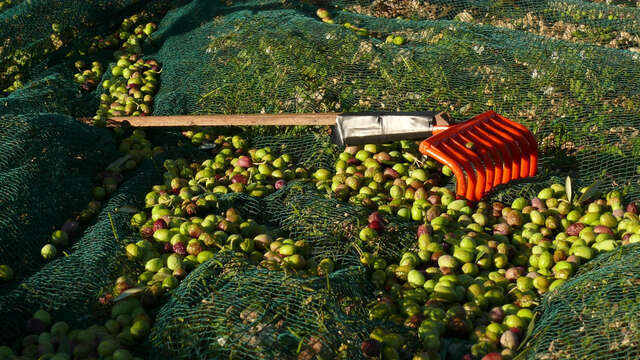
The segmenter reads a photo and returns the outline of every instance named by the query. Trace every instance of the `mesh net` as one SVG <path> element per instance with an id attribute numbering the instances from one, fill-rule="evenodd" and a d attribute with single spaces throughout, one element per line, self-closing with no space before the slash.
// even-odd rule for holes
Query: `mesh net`
<path id="1" fill-rule="evenodd" d="M 0 298 L 0 316 L 4 319 L 0 326 L 0 331 L 10 338 L 20 334 L 24 329 L 25 321 L 39 308 L 48 309 L 54 318 L 66 321 L 77 326 L 84 326 L 97 315 L 91 311 L 95 304 L 102 288 L 113 283 L 123 264 L 125 239 L 132 233 L 128 224 L 131 214 L 117 210 L 123 206 L 138 203 L 142 200 L 145 192 L 153 183 L 153 178 L 160 175 L 153 163 L 149 162 L 141 166 L 140 173 L 128 179 L 105 205 L 93 225 L 87 228 L 80 239 L 68 250 L 69 256 L 64 256 L 33 269 L 38 271 L 23 280 Z M 12 253 L 39 256 L 40 242 L 35 249 L 13 250 Z M 10 249 L 6 253 L 3 248 L 3 254 L 10 254 Z M 13 239 L 13 245 L 19 240 Z M 42 239 L 34 238 L 34 242 Z"/>
<path id="2" fill-rule="evenodd" d="M 382 256 L 389 259 L 398 259 L 402 253 L 415 245 L 415 235 L 418 224 L 406 222 L 396 218 L 388 225 L 384 234 L 373 243 L 362 244 L 357 235 L 366 222 L 366 218 L 370 211 L 357 206 L 349 205 L 334 199 L 329 199 L 312 186 L 297 183 L 293 183 L 281 191 L 277 192 L 265 199 L 265 211 L 269 216 L 270 222 L 294 236 L 304 239 L 312 245 L 312 255 L 318 259 L 328 257 L 343 264 L 356 265 L 360 264 L 357 246 L 364 250 L 372 251 L 376 250 Z"/>
<path id="3" fill-rule="evenodd" d="M 639 298 L 637 273 L 640 266 L 638 255 L 640 248 L 636 243 L 599 257 L 584 266 L 577 275 L 563 286 L 561 290 L 552 293 L 546 297 L 540 307 L 542 316 L 536 324 L 531 338 L 519 359 L 571 359 L 586 358 L 631 359 L 640 356 L 638 340 L 640 336 L 638 305 Z"/>
<path id="4" fill-rule="evenodd" d="M 47 243 L 55 226 L 59 226 L 77 210 L 83 207 L 91 198 L 94 175 L 118 154 L 115 142 L 107 130 L 85 127 L 70 117 L 57 114 L 17 115 L 1 115 L 0 126 L 0 199 L 0 208 L 7 216 L 0 220 L 0 263 L 8 264 L 15 270 L 17 279 L 26 278 L 43 264 L 39 249 Z"/>
<path id="5" fill-rule="evenodd" d="M 96 172 L 118 156 L 116 141 L 107 131 L 81 125 L 69 116 L 93 116 L 101 90 L 85 94 L 73 82 L 73 61 L 83 57 L 78 51 L 95 35 L 113 31 L 124 18 L 139 11 L 158 18 L 171 7 L 144 52 L 163 64 L 160 89 L 155 98 L 154 114 L 256 113 L 391 110 L 445 110 L 460 121 L 490 109 L 530 127 L 538 138 L 542 150 L 539 176 L 495 190 L 493 198 L 509 201 L 519 195 L 529 196 L 569 174 L 579 187 L 601 180 L 600 189 L 624 189 L 631 200 L 640 197 L 638 164 L 640 119 L 640 10 L 634 1 L 390 1 L 294 1 L 284 0 L 218 1 L 87 1 L 70 4 L 59 1 L 5 1 L 0 11 L 0 92 L 20 81 L 19 89 L 0 99 L 0 211 L 0 261 L 16 270 L 16 280 L 0 288 L 0 332 L 18 337 L 26 318 L 42 305 L 52 311 L 55 318 L 82 325 L 92 320 L 90 308 L 104 286 L 108 286 L 119 273 L 125 245 L 130 240 L 129 215 L 114 210 L 126 204 L 141 204 L 145 192 L 162 177 L 159 164 L 148 162 L 129 177 L 66 256 L 45 265 L 38 252 L 52 231 L 90 199 L 90 190 Z M 151 340 L 158 357 L 197 357 L 282 358 L 302 355 L 333 357 L 345 341 L 352 352 L 373 327 L 360 312 L 373 293 L 358 267 L 357 231 L 368 211 L 327 198 L 310 184 L 293 183 L 263 200 L 243 195 L 222 196 L 222 202 L 294 238 L 302 238 L 313 244 L 313 257 L 336 259 L 342 268 L 327 279 L 301 279 L 226 258 L 208 262 L 191 273 L 160 310 Z M 545 298 L 525 358 L 633 358 L 638 356 L 636 245 L 596 259 L 569 282 Z M 331 167 L 334 157 L 323 129 L 256 129 L 243 129 L 255 147 L 270 146 L 293 155 L 298 163 L 312 169 Z M 383 255 L 394 258 L 413 245 L 416 224 L 394 220 L 380 246 Z M 204 158 L 207 154 L 187 145 L 177 129 L 148 132 L 152 144 L 181 145 L 168 151 L 172 157 Z M 324 23 L 314 14 L 318 6 L 327 7 L 336 24 Z M 112 50 L 99 50 L 90 58 L 112 63 Z M 386 41 L 388 35 L 404 38 L 401 46 Z M 343 305 L 346 297 L 355 302 L 348 315 Z M 358 32 L 344 26 L 345 22 L 368 30 Z M 347 358 L 359 356 L 348 351 Z"/>
<path id="6" fill-rule="evenodd" d="M 38 81 L 49 73 L 63 74 L 72 69 L 73 61 L 85 57 L 88 53 L 93 59 L 108 60 L 113 50 L 89 46 L 94 36 L 107 34 L 115 30 L 124 18 L 136 12 L 151 17 L 165 13 L 170 6 L 180 3 L 180 1 L 97 0 L 79 2 L 71 5 L 63 1 L 13 1 L 14 5 L 4 10 L 0 7 L 0 22 L 2 26 L 0 30 L 0 70 L 0 94 L 7 94 L 6 89 L 17 81 L 22 84 L 14 87 L 19 89 L 23 86 L 30 87 L 29 82 Z M 68 81 L 64 87 L 69 87 L 74 82 Z M 48 99 L 52 103 L 56 103 L 60 99 Z"/>
<path id="7" fill-rule="evenodd" d="M 89 115 L 97 103 L 90 95 L 81 96 L 76 85 L 69 83 L 69 78 L 73 72 L 63 66 L 58 66 L 55 70 L 42 75 L 42 78 L 29 83 L 25 88 L 18 89 L 6 98 L 0 98 L 0 105 L 2 105 L 3 113 L 11 113 L 23 115 L 42 112 L 53 113 L 85 115 Z"/>
<path id="8" fill-rule="evenodd" d="M 360 342 L 367 337 L 369 328 L 361 312 L 372 293 L 368 286 L 361 268 L 348 268 L 334 272 L 327 278 L 303 279 L 281 273 L 253 267 L 244 262 L 222 257 L 206 263 L 189 275 L 177 290 L 172 299 L 159 311 L 151 339 L 162 355 L 183 359 L 221 357 L 258 358 L 336 358 L 342 344 L 349 346 L 348 359 L 358 355 Z"/>

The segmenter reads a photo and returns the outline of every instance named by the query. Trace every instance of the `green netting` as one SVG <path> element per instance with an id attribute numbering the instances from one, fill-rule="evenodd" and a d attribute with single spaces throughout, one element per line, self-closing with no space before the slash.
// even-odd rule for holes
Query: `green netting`
<path id="1" fill-rule="evenodd" d="M 18 279 L 26 278 L 43 264 L 39 249 L 48 241 L 55 226 L 59 226 L 76 211 L 84 206 L 91 198 L 90 194 L 95 174 L 117 156 L 117 148 L 113 139 L 107 130 L 92 128 L 80 124 L 74 119 L 59 114 L 15 115 L 8 114 L 0 116 L 0 210 L 4 215 L 0 221 L 0 263 L 11 265 Z"/>
<path id="2" fill-rule="evenodd" d="M 103 0 L 79 1 L 72 4 L 62 1 L 34 0 L 36 1 L 14 1 L 14 5 L 5 10 L 0 9 L 0 83 L 0 95 L 4 95 L 4 90 L 16 80 L 27 86 L 30 81 L 37 81 L 53 67 L 59 67 L 54 72 L 64 73 L 73 69 L 73 61 L 85 57 L 88 52 L 93 60 L 112 60 L 113 49 L 103 49 L 95 48 L 87 50 L 94 35 L 105 35 L 115 30 L 124 18 L 134 13 L 139 13 L 152 17 L 162 14 L 170 7 L 180 3 L 180 0 L 172 1 Z M 65 86 L 74 85 L 71 80 Z M 19 79 L 14 77 L 19 74 Z"/>
<path id="3" fill-rule="evenodd" d="M 84 95 L 72 81 L 77 49 L 93 36 L 114 30 L 124 17 L 143 10 L 161 15 L 170 5 L 185 4 L 167 13 L 144 53 L 162 62 L 161 86 L 154 103 L 155 115 L 179 114 L 309 112 L 377 110 L 445 110 L 461 121 L 490 108 L 531 128 L 542 146 L 540 176 L 498 189 L 492 197 L 508 201 L 520 194 L 529 195 L 569 174 L 579 187 L 603 178 L 600 189 L 625 188 L 628 199 L 638 198 L 640 136 L 640 9 L 635 1 L 391 1 L 334 1 L 304 2 L 284 0 L 218 1 L 90 1 L 68 3 L 61 1 L 17 1 L 0 12 L 0 91 L 10 85 L 19 71 L 25 87 L 0 100 L 0 227 L 0 262 L 16 269 L 17 280 L 0 288 L 0 332 L 19 336 L 25 319 L 41 305 L 53 311 L 55 318 L 78 324 L 92 321 L 89 310 L 103 288 L 119 275 L 124 245 L 136 238 L 128 227 L 129 214 L 114 211 L 125 204 L 139 204 L 151 185 L 161 182 L 161 164 L 148 163 L 134 172 L 66 256 L 44 265 L 38 251 L 53 229 L 88 202 L 94 174 L 117 155 L 116 141 L 104 131 L 79 125 L 69 115 L 93 116 L 101 90 Z M 294 183 L 262 200 L 234 194 L 220 199 L 293 238 L 309 240 L 315 256 L 335 258 L 343 268 L 327 279 L 302 279 L 224 259 L 209 262 L 191 273 L 161 310 L 151 339 L 158 357 L 300 358 L 292 349 L 311 357 L 315 348 L 330 358 L 344 342 L 352 352 L 373 326 L 362 319 L 363 303 L 372 296 L 370 285 L 358 268 L 357 232 L 368 211 L 327 198 L 310 184 Z M 524 358 L 637 358 L 637 247 L 627 247 L 593 261 L 584 271 L 544 299 L 541 315 Z M 333 166 L 327 134 L 298 130 L 275 138 L 260 136 L 272 130 L 256 129 L 245 132 L 255 146 L 270 146 L 294 155 L 298 163 L 311 169 Z M 380 243 L 382 254 L 394 257 L 413 245 L 416 225 L 392 219 L 389 235 Z M 176 130 L 148 132 L 153 144 L 170 146 L 188 142 Z M 169 157 L 203 158 L 208 154 L 183 146 L 169 150 Z M 315 14 L 317 6 L 326 6 L 337 24 L 323 23 Z M 348 296 L 358 303 L 348 316 L 340 303 Z M 91 55 L 105 63 L 112 62 L 112 49 Z M 385 42 L 387 35 L 402 36 L 407 42 L 400 46 Z M 364 37 L 343 26 L 346 22 L 369 30 Z"/>
<path id="4" fill-rule="evenodd" d="M 290 359 L 336 358 L 337 354 L 344 350 L 347 359 L 359 357 L 359 345 L 373 326 L 365 321 L 364 307 L 372 292 L 367 283 L 363 269 L 356 267 L 336 271 L 326 278 L 318 277 L 307 279 L 255 267 L 229 257 L 219 256 L 200 266 L 183 281 L 172 298 L 159 312 L 151 339 L 160 352 L 160 356 L 183 359 L 204 358 L 267 358 Z"/>
<path id="5" fill-rule="evenodd" d="M 532 196 L 549 183 L 571 176 L 577 186 L 586 186 L 601 178 L 600 189 L 625 188 L 630 198 L 638 198 L 638 118 L 639 9 L 578 1 L 541 1 L 520 3 L 515 8 L 511 2 L 419 1 L 346 1 L 325 3 L 337 24 L 324 24 L 314 15 L 315 9 L 290 2 L 262 1 L 238 1 L 225 5 L 195 1 L 165 16 L 158 32 L 164 44 L 156 56 L 164 64 L 163 84 L 155 103 L 157 114 L 255 113 L 390 110 L 408 111 L 429 109 L 450 111 L 460 121 L 490 108 L 533 129 L 543 149 L 539 177 L 497 189 L 492 197 L 508 201 L 519 195 Z M 346 259 L 358 256 L 353 247 L 354 234 L 350 229 L 362 213 L 343 204 L 322 198 L 311 189 L 296 184 L 266 199 L 268 212 L 278 226 L 312 241 L 319 251 Z M 556 312 L 545 311 L 534 334 L 558 335 L 562 328 L 544 328 L 545 321 L 570 321 Z M 367 28 L 373 36 L 360 36 L 340 25 L 346 22 Z M 398 47 L 383 41 L 388 34 L 404 36 L 406 44 Z M 608 334 L 607 325 L 594 322 L 590 334 Z M 400 242 L 395 249 L 387 239 L 384 249 L 394 253 L 411 243 Z M 629 350 L 633 345 L 633 330 L 620 337 Z M 530 356 L 537 359 L 547 344 L 543 340 Z M 592 335 L 596 343 L 616 344 L 602 335 Z M 567 299 L 574 298 L 569 286 L 558 291 Z M 621 357 L 631 358 L 635 355 L 621 348 Z M 227 334 L 223 328 L 208 337 Z M 569 308 L 559 308 L 563 315 L 570 314 Z M 246 357 L 260 357 L 233 349 Z M 575 358 L 589 352 L 573 352 Z M 396 16 L 416 19 L 399 21 Z M 572 357 L 564 352 L 557 358 Z M 189 349 L 205 349 L 204 344 Z"/>
<path id="6" fill-rule="evenodd" d="M 69 78 L 72 74 L 71 69 L 63 65 L 55 68 L 55 71 L 48 71 L 39 79 L 29 83 L 26 87 L 17 90 L 5 98 L 0 98 L 0 105 L 3 113 L 13 113 L 23 115 L 40 112 L 85 115 L 83 116 L 91 115 L 91 109 L 97 107 L 97 101 L 90 96 L 80 96 L 78 85 L 69 83 Z"/>
<path id="7" fill-rule="evenodd" d="M 584 266 L 575 277 L 546 297 L 540 307 L 542 315 L 536 324 L 531 339 L 518 359 L 583 359 L 587 358 L 610 359 L 632 359 L 640 357 L 640 286 L 637 274 L 640 269 L 640 246 L 634 244 L 620 248 L 616 251 L 600 256 Z"/>
<path id="8" fill-rule="evenodd" d="M 9 289 L 0 299 L 0 329 L 6 341 L 23 333 L 25 321 L 39 308 L 46 308 L 56 318 L 79 326 L 84 325 L 98 315 L 90 311 L 96 304 L 101 289 L 105 286 L 112 284 L 122 267 L 126 237 L 132 233 L 129 224 L 130 213 L 117 210 L 122 207 L 140 202 L 145 192 L 153 183 L 153 178 L 160 176 L 155 167 L 150 161 L 141 166 L 140 173 L 127 180 L 105 205 L 93 225 L 87 228 L 80 239 L 67 251 L 70 256 L 64 256 L 45 264 L 38 268 L 23 268 L 30 272 L 37 271 L 22 280 L 19 285 Z M 32 241 L 37 242 L 37 246 L 27 246 L 31 238 L 27 233 L 11 241 L 12 246 L 23 244 L 24 249 L 2 248 L 2 256 L 20 254 L 34 258 L 40 258 L 39 250 L 46 237 L 34 237 Z M 22 267 L 16 266 L 16 273 L 20 274 Z M 23 225 L 20 230 L 29 228 Z M 48 222 L 52 219 L 41 219 Z"/>
<path id="9" fill-rule="evenodd" d="M 359 265 L 359 253 L 354 245 L 358 246 L 363 250 L 371 251 L 376 250 L 382 255 L 390 259 L 399 258 L 403 252 L 415 245 L 415 235 L 418 224 L 405 222 L 397 218 L 393 218 L 383 235 L 374 244 L 362 244 L 358 237 L 359 232 L 366 222 L 367 217 L 370 211 L 332 199 L 326 198 L 326 195 L 316 190 L 314 186 L 297 183 L 293 183 L 286 188 L 273 194 L 265 199 L 265 213 L 269 214 L 270 221 L 294 237 L 303 239 L 312 245 L 312 255 L 318 259 L 328 257 L 346 265 Z"/>
<path id="10" fill-rule="evenodd" d="M 336 152 L 337 146 L 331 143 L 329 136 L 323 133 L 319 134 L 314 133 L 295 136 L 264 136 L 260 135 L 261 128 L 253 131 L 246 131 L 241 134 L 251 139 L 252 146 L 259 148 L 269 146 L 277 154 L 287 153 L 294 157 L 298 165 L 306 168 L 310 170 L 315 170 L 319 168 L 331 168 L 336 158 Z"/>

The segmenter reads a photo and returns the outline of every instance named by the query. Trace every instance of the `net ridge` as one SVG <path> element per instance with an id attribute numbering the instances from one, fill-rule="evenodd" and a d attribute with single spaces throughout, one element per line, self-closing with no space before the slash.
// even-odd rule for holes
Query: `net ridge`
<path id="1" fill-rule="evenodd" d="M 125 258 L 124 254 L 125 238 L 133 235 L 129 223 L 130 213 L 116 210 L 126 205 L 138 203 L 143 199 L 144 191 L 152 185 L 154 178 L 160 175 L 150 161 L 141 166 L 140 173 L 128 179 L 105 205 L 93 225 L 87 228 L 80 239 L 68 251 L 69 256 L 63 256 L 43 265 L 34 273 L 21 281 L 19 285 L 11 289 L 0 297 L 0 313 L 3 319 L 0 329 L 5 334 L 19 335 L 27 319 L 39 308 L 47 308 L 55 318 L 79 326 L 85 325 L 92 320 L 91 309 L 95 304 L 102 288 L 112 283 L 118 275 Z M 39 256 L 39 245 L 35 251 Z"/>
<path id="2" fill-rule="evenodd" d="M 326 278 L 318 277 L 302 279 L 290 274 L 257 268 L 222 254 L 205 263 L 189 275 L 175 292 L 174 296 L 158 313 L 157 324 L 152 331 L 151 340 L 161 355 L 182 358 L 221 358 L 230 356 L 249 359 L 272 358 L 311 358 L 316 355 L 330 356 L 336 353 L 343 341 L 355 346 L 365 338 L 372 325 L 366 323 L 358 309 L 371 294 L 371 290 L 365 285 L 363 268 L 351 267 L 336 271 Z M 359 352 L 352 351 L 349 358 L 361 358 Z M 301 346 L 296 352 L 296 342 Z"/>
<path id="3" fill-rule="evenodd" d="M 540 306 L 542 314 L 536 324 L 531 338 L 523 352 L 516 359 L 539 359 L 568 358 L 575 359 L 589 357 L 613 359 L 623 359 L 634 358 L 639 355 L 638 339 L 640 333 L 638 311 L 638 280 L 636 276 L 640 263 L 637 258 L 640 247 L 635 243 L 610 253 L 601 255 L 581 269 L 576 276 L 559 289 L 545 296 Z"/>
<path id="4" fill-rule="evenodd" d="M 53 225 L 62 223 L 77 209 L 90 199 L 90 192 L 96 172 L 118 154 L 113 140 L 106 130 L 79 126 L 76 120 L 64 115 L 43 113 L 36 115 L 2 115 L 0 123 L 0 209 L 9 215 L 0 221 L 0 247 L 0 262 L 9 265 L 16 270 L 18 276 L 27 276 L 43 264 L 39 249 L 48 241 Z M 100 159 L 88 163 L 88 159 Z"/>

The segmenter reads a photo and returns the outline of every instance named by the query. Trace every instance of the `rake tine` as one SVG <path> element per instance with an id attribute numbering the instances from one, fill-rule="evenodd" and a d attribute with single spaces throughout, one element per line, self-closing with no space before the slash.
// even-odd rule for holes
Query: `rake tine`
<path id="1" fill-rule="evenodd" d="M 527 172 L 526 176 L 535 176 L 537 169 L 538 155 L 538 147 L 537 142 L 533 135 L 527 128 L 522 125 L 518 123 L 505 118 L 497 114 L 498 118 L 502 120 L 503 123 L 509 126 L 513 129 L 519 133 L 523 140 L 525 140 L 528 144 L 527 148 L 529 155 L 529 168 Z"/>
<path id="2" fill-rule="evenodd" d="M 457 164 L 463 168 L 466 174 L 467 184 L 465 193 L 465 197 L 471 200 L 475 200 L 476 177 L 473 169 L 470 164 L 455 148 L 453 144 L 450 144 L 451 139 L 448 139 L 440 143 L 442 150 L 451 156 Z"/>
<path id="3" fill-rule="evenodd" d="M 477 177 L 477 182 L 475 186 L 475 193 L 477 200 L 483 197 L 485 192 L 486 180 L 485 174 L 486 170 L 484 165 L 481 159 L 478 154 L 473 151 L 460 142 L 458 138 L 460 134 L 458 135 L 452 138 L 451 142 L 458 151 L 460 156 L 465 159 L 466 164 L 467 163 L 471 162 L 475 169 L 474 175 Z"/>
<path id="4" fill-rule="evenodd" d="M 503 141 L 499 138 L 487 131 L 484 126 L 478 126 L 473 130 L 479 135 L 491 142 L 493 146 L 498 148 L 500 155 L 501 153 L 502 167 L 502 177 L 496 185 L 503 184 L 511 180 L 511 166 L 512 158 L 511 151 Z"/>
<path id="5" fill-rule="evenodd" d="M 490 162 L 492 165 L 493 176 L 489 185 L 487 192 L 491 190 L 495 186 L 501 184 L 503 173 L 504 161 L 503 157 L 501 153 L 495 146 L 495 144 L 491 143 L 485 138 L 480 136 L 474 132 L 467 132 L 465 135 L 469 136 L 474 142 L 481 144 L 481 148 L 484 154 L 488 157 Z"/>
<path id="6" fill-rule="evenodd" d="M 466 190 L 466 180 L 464 174 L 462 170 L 453 159 L 425 140 L 426 141 L 422 141 L 419 148 L 421 153 L 425 154 L 435 159 L 442 164 L 446 165 L 451 169 L 454 174 L 456 178 L 456 193 L 458 197 L 464 197 Z"/>
<path id="7" fill-rule="evenodd" d="M 460 138 L 464 141 L 474 143 L 474 151 L 480 154 L 486 173 L 487 171 L 484 191 L 485 193 L 489 192 L 499 178 L 498 168 L 501 174 L 502 168 L 501 163 L 496 163 L 495 159 L 491 157 L 496 154 L 493 153 L 493 148 L 482 139 L 480 139 L 471 132 L 470 131 L 466 131 L 460 134 Z"/>
<path id="8" fill-rule="evenodd" d="M 520 163 L 523 156 L 518 145 L 517 139 L 516 139 L 507 132 L 503 130 L 499 127 L 493 127 L 496 125 L 491 121 L 486 122 L 488 123 L 482 124 L 486 127 L 485 129 L 492 134 L 498 139 L 499 139 L 509 148 L 511 157 L 510 156 L 511 166 L 511 176 L 509 180 L 517 179 L 520 178 Z"/>
<path id="9" fill-rule="evenodd" d="M 501 122 L 494 118 L 489 121 L 497 131 L 502 131 L 512 136 L 513 141 L 517 144 L 520 151 L 520 166 L 519 177 L 522 178 L 527 177 L 530 169 L 529 162 L 529 155 L 530 153 L 529 144 L 525 136 L 514 128 L 510 126 L 507 122 Z"/>
<path id="10" fill-rule="evenodd" d="M 515 179 L 522 178 L 522 172 L 529 168 L 528 159 L 525 155 L 521 142 L 521 138 L 510 133 L 503 125 L 492 118 L 486 124 L 492 132 L 496 133 L 501 137 L 503 142 L 511 149 L 513 157 L 512 158 L 512 170 L 511 179 Z"/>

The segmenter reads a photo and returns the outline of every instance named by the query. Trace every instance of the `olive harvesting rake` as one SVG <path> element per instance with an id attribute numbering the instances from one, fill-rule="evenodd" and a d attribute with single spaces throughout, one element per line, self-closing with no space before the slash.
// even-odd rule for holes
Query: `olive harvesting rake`
<path id="1" fill-rule="evenodd" d="M 513 180 L 534 176 L 537 172 L 538 156 L 537 142 L 533 135 L 526 127 L 492 111 L 488 111 L 461 123 L 452 124 L 444 113 L 428 112 L 404 112 L 283 114 L 221 115 L 161 116 L 131 117 L 113 117 L 108 120 L 108 126 L 118 126 L 126 124 L 136 127 L 230 126 L 299 125 L 324 126 L 333 125 L 332 141 L 343 146 L 359 145 L 370 143 L 387 143 L 392 141 L 414 139 L 424 139 L 419 146 L 420 153 L 432 158 L 451 169 L 456 179 L 456 193 L 459 198 L 465 198 L 472 201 L 478 201 L 495 187 Z M 80 119 L 90 123 L 91 119 Z"/>

